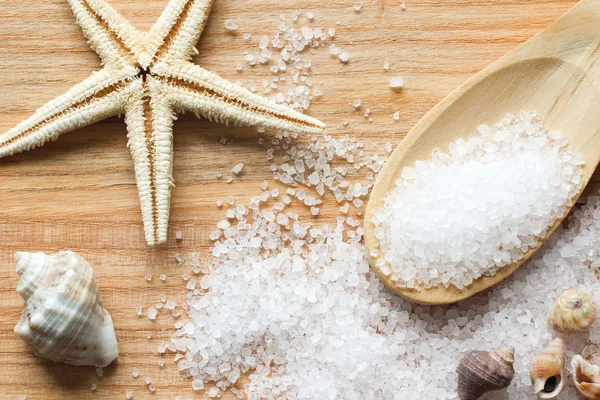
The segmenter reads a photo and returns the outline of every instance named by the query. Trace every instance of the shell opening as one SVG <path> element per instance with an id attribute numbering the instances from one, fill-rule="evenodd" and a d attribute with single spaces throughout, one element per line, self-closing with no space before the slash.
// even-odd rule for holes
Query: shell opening
<path id="1" fill-rule="evenodd" d="M 545 381 L 544 386 L 542 390 L 543 393 L 548 393 L 550 394 L 554 392 L 559 385 L 561 380 L 561 376 L 552 376 Z"/>
<path id="2" fill-rule="evenodd" d="M 581 363 L 578 363 L 574 371 L 575 377 L 575 382 L 580 383 L 594 383 L 593 377 L 589 376 L 583 371 Z"/>

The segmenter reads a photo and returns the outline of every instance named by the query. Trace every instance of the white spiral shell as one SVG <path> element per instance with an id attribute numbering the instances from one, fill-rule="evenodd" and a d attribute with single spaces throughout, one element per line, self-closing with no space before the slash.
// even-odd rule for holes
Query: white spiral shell
<path id="1" fill-rule="evenodd" d="M 16 270 L 20 277 L 17 288 L 18 293 L 22 296 L 25 302 L 21 318 L 14 330 L 16 334 L 31 345 L 37 355 L 58 362 L 63 362 L 75 365 L 88 365 L 103 367 L 111 363 L 118 355 L 117 341 L 111 317 L 103 307 L 91 266 L 81 257 L 70 250 L 53 254 L 19 252 L 15 254 Z"/>

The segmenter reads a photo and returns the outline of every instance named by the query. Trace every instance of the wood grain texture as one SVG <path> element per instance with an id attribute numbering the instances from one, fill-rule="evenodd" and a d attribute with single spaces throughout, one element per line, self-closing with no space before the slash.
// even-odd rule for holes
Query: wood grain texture
<path id="1" fill-rule="evenodd" d="M 396 149 L 380 173 L 372 191 L 365 218 L 365 239 L 372 266 L 386 285 L 400 295 L 412 301 L 425 304 L 450 304 L 468 298 L 500 282 L 519 268 L 544 242 L 539 242 L 525 253 L 522 259 L 501 268 L 492 276 L 482 276 L 461 290 L 452 284 L 447 288 L 441 285 L 426 289 L 398 288 L 390 277 L 382 273 L 377 263 L 382 255 L 371 218 L 372 214 L 384 206 L 387 193 L 394 190 L 404 167 L 413 167 L 417 160 L 430 159 L 433 149 L 438 148 L 446 152 L 450 144 L 461 138 L 466 139 L 483 123 L 492 125 L 503 119 L 507 112 L 517 115 L 521 110 L 535 110 L 550 128 L 559 131 L 567 137 L 571 150 L 582 153 L 586 163 L 582 169 L 582 190 L 594 174 L 600 160 L 600 119 L 595 106 L 600 100 L 600 68 L 598 64 L 598 49 L 600 45 L 600 0 L 584 0 L 549 27 L 477 74 L 462 85 L 425 115 Z M 562 222 L 565 213 L 546 232 L 547 239 Z"/>
<path id="2" fill-rule="evenodd" d="M 155 305 L 161 292 L 180 304 L 186 289 L 180 276 L 190 268 L 178 266 L 173 256 L 197 250 L 207 259 L 210 242 L 207 236 L 224 214 L 214 203 L 230 194 L 240 203 L 261 192 L 258 183 L 271 177 L 265 149 L 255 143 L 261 135 L 250 129 L 230 129 L 185 115 L 175 125 L 175 157 L 174 174 L 177 186 L 173 191 L 168 245 L 149 249 L 145 243 L 136 187 L 122 120 L 114 118 L 64 136 L 36 150 L 0 160 L 0 366 L 0 399 L 12 399 L 24 394 L 30 399 L 121 399 L 129 389 L 139 399 L 204 398 L 191 390 L 191 382 L 178 374 L 170 358 L 157 355 L 158 344 L 172 335 L 174 320 L 163 315 L 153 322 L 136 316 L 134 307 Z M 320 50 L 313 57 L 313 82 L 322 82 L 323 97 L 315 100 L 309 113 L 327 123 L 331 135 L 352 134 L 369 145 L 382 146 L 387 140 L 395 146 L 426 112 L 471 76 L 552 23 L 576 2 L 572 0 L 410 0 L 405 11 L 400 11 L 400 0 L 367 1 L 360 14 L 352 10 L 355 0 L 300 1 L 217 0 L 194 61 L 228 79 L 259 83 L 271 77 L 268 66 L 235 70 L 250 45 L 240 37 L 243 32 L 252 32 L 251 46 L 256 46 L 261 35 L 273 33 L 279 21 L 278 16 L 301 9 L 315 13 L 314 26 L 337 27 L 337 44 L 351 51 L 350 63 L 344 66 Z M 104 303 L 115 323 L 121 354 L 116 364 L 106 369 L 103 379 L 96 378 L 93 368 L 77 368 L 39 360 L 12 331 L 21 313 L 22 301 L 15 291 L 17 281 L 12 255 L 16 250 L 53 251 L 68 249 L 81 253 L 94 267 Z M 8 130 L 50 99 L 62 93 L 100 67 L 96 55 L 88 48 L 65 0 L 0 0 L 0 131 Z M 168 0 L 110 0 L 138 28 L 148 30 L 162 11 Z M 229 184 L 215 178 L 218 169 L 228 170 L 240 160 L 247 164 L 242 175 Z M 402 93 L 392 93 L 387 84 L 393 74 L 404 76 L 406 84 Z M 367 120 L 348 103 L 358 98 L 372 111 L 373 123 Z M 133 368 L 151 377 L 158 390 L 151 395 L 141 378 L 131 378 Z M 321 219 L 330 219 L 337 209 L 328 195 Z M 236 36 L 225 31 L 224 21 L 231 17 L 241 29 Z M 175 231 L 183 231 L 184 239 L 179 244 L 174 238 Z M 218 144 L 221 137 L 234 139 L 229 146 Z M 396 109 L 403 113 L 398 123 L 391 118 Z M 384 74 L 382 63 L 390 61 L 392 70 Z M 143 279 L 148 272 L 155 276 L 150 284 Z M 157 278 L 162 272 L 169 277 L 164 284 Z M 166 366 L 161 371 L 156 364 L 164 358 Z M 92 383 L 99 384 L 95 394 L 89 390 Z"/>

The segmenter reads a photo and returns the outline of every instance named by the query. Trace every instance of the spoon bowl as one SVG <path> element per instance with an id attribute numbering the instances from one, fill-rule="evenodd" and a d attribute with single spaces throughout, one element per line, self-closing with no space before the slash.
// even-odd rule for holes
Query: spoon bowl
<path id="1" fill-rule="evenodd" d="M 466 139 L 482 124 L 493 125 L 504 118 L 506 113 L 517 114 L 522 110 L 535 111 L 550 129 L 560 131 L 569 141 L 569 148 L 584 155 L 585 163 L 582 176 L 583 188 L 589 181 L 600 161 L 600 36 L 600 0 L 583 0 L 556 22 L 471 78 L 438 104 L 418 122 L 392 154 L 379 175 L 370 197 L 365 216 L 365 238 L 371 266 L 378 276 L 392 291 L 409 300 L 424 304 L 449 304 L 465 299 L 494 285 L 509 276 L 534 253 L 560 224 L 566 215 L 560 217 L 548 231 L 547 236 L 525 254 L 521 260 L 503 267 L 492 276 L 481 277 L 462 289 L 440 285 L 430 288 L 400 288 L 378 268 L 376 263 L 381 254 L 378 241 L 374 234 L 375 227 L 371 220 L 372 214 L 383 207 L 386 195 L 394 189 L 404 167 L 414 167 L 416 161 L 430 159 L 435 148 L 448 152 L 449 144 L 461 138 Z"/>

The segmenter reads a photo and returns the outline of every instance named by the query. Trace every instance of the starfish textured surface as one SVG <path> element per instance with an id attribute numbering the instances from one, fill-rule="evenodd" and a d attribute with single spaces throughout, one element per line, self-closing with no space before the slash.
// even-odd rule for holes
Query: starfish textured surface
<path id="1" fill-rule="evenodd" d="M 212 5 L 212 0 L 171 0 L 158 20 L 149 32 L 139 32 L 104 0 L 68 0 L 77 21 L 88 40 L 91 47 L 101 58 L 103 69 L 40 108 L 34 115 L 0 136 L 0 158 L 40 146 L 64 133 L 89 125 L 112 116 L 124 114 L 128 133 L 128 146 L 132 155 L 140 200 L 146 240 L 150 246 L 166 242 L 171 197 L 173 156 L 173 122 L 177 111 L 187 110 L 211 120 L 227 124 L 264 127 L 310 134 L 321 133 L 325 126 L 322 122 L 270 101 L 226 80 L 190 62 L 196 51 L 195 46 L 203 30 Z"/>

